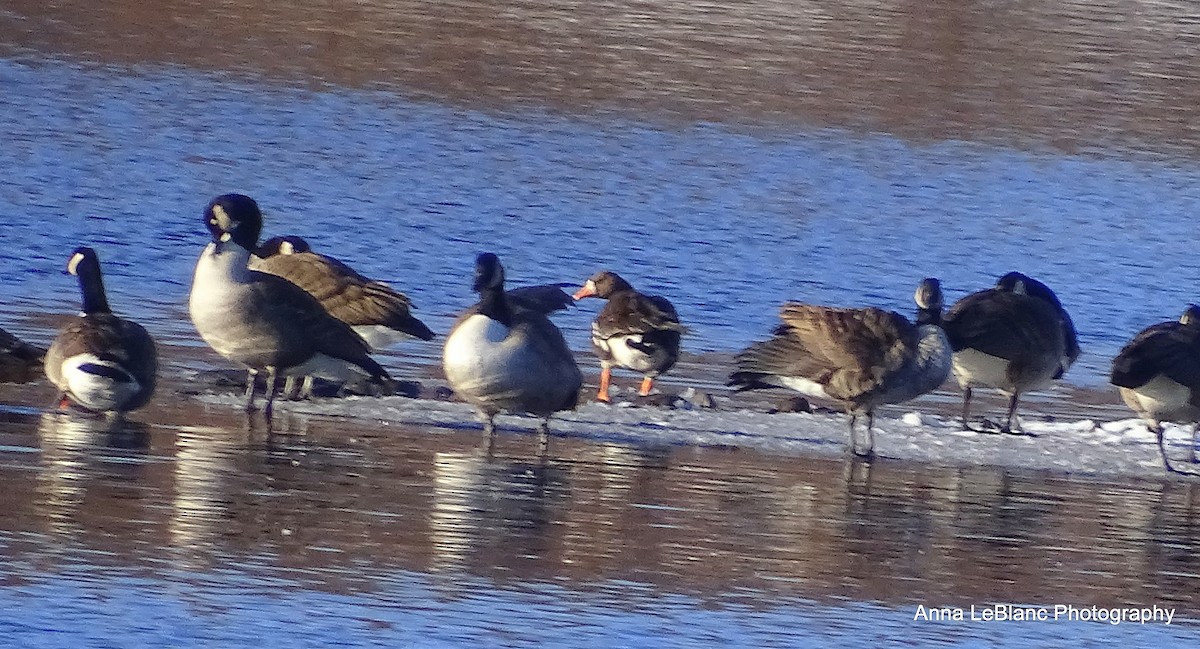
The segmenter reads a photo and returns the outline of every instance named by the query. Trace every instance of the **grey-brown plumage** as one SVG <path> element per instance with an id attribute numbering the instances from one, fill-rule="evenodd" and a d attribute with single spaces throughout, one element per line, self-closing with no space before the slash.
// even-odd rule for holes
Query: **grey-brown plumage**
<path id="1" fill-rule="evenodd" d="M 313 252 L 307 242 L 299 237 L 289 236 L 270 239 L 259 246 L 250 262 L 251 269 L 283 277 L 313 295 L 330 314 L 353 327 L 373 348 L 380 348 L 405 337 L 431 341 L 435 334 L 412 314 L 413 304 L 407 296 L 381 282 L 367 278 L 337 259 Z"/>
<path id="2" fill-rule="evenodd" d="M 217 353 L 248 368 L 246 403 L 248 411 L 254 408 L 255 374 L 265 371 L 269 377 L 265 411 L 269 414 L 281 377 L 319 375 L 331 378 L 345 378 L 342 372 L 351 369 L 386 387 L 391 382 L 387 372 L 369 356 L 370 347 L 350 326 L 329 314 L 316 298 L 295 284 L 275 275 L 252 270 L 247 266 L 262 228 L 262 216 L 257 204 L 246 195 L 228 194 L 215 198 L 207 207 L 204 219 L 212 239 L 198 261 L 189 298 L 189 309 L 193 322 L 201 336 Z"/>
<path id="3" fill-rule="evenodd" d="M 969 429 L 969 408 L 973 386 L 995 387 L 1011 397 L 1005 423 L 999 429 L 1009 433 L 1013 428 L 1020 395 L 1026 392 L 1044 388 L 1053 380 L 1061 377 L 1080 355 L 1074 324 L 1056 296 L 1045 284 L 1014 271 L 1001 277 L 994 288 L 970 294 L 957 302 L 946 314 L 944 326 L 954 352 L 953 371 L 964 393 L 963 426 Z"/>
<path id="4" fill-rule="evenodd" d="M 602 369 L 597 399 L 607 402 L 612 368 L 621 367 L 643 374 L 643 380 L 638 394 L 646 397 L 653 387 L 653 379 L 673 367 L 678 360 L 682 334 L 687 330 L 680 322 L 676 309 L 666 298 L 639 293 L 619 275 L 610 271 L 601 271 L 588 279 L 574 295 L 575 300 L 591 297 L 605 299 L 606 303 L 592 324 L 591 339 L 593 349 L 600 360 Z"/>
<path id="5" fill-rule="evenodd" d="M 42 373 L 42 368 L 45 350 L 22 341 L 7 331 L 0 329 L 0 382 L 7 383 L 24 383 L 38 379 Z"/>
<path id="6" fill-rule="evenodd" d="M 62 328 L 45 355 L 45 371 L 48 378 L 61 391 L 60 406 L 66 398 L 86 409 L 98 412 L 121 413 L 139 408 L 149 401 L 156 387 L 157 357 L 155 345 L 149 333 L 139 324 L 113 314 L 107 302 L 97 255 L 91 248 L 81 247 L 74 251 L 68 263 L 68 272 L 78 276 L 82 295 L 82 313 L 70 318 Z"/>
<path id="7" fill-rule="evenodd" d="M 548 287 L 538 288 L 512 299 L 503 291 L 504 271 L 495 255 L 485 252 L 477 258 L 474 288 L 480 295 L 480 301 L 459 317 L 447 338 L 443 353 L 443 367 L 450 385 L 463 399 L 477 408 L 485 420 L 485 429 L 490 441 L 494 434 L 494 418 L 499 412 L 529 413 L 544 419 L 539 429 L 539 441 L 543 451 L 548 440 L 548 422 L 553 413 L 576 407 L 582 376 L 560 330 L 548 319 L 543 308 L 563 303 L 561 299 L 551 298 L 552 290 Z"/>
<path id="8" fill-rule="evenodd" d="M 1138 333 L 1114 358 L 1110 378 L 1113 385 L 1117 386 L 1125 403 L 1139 415 L 1156 435 L 1165 468 L 1174 472 L 1165 448 L 1163 421 L 1200 422 L 1200 306 L 1189 305 L 1179 320 L 1155 324 Z M 1196 428 L 1193 428 L 1190 459 L 1196 463 Z"/>
<path id="9" fill-rule="evenodd" d="M 842 404 L 850 416 L 850 450 L 859 454 L 855 428 L 856 417 L 862 413 L 868 416 L 868 443 L 864 455 L 873 453 L 873 421 L 875 408 L 881 405 L 904 402 L 938 388 L 947 377 L 950 367 L 950 347 L 940 326 L 942 303 L 940 283 L 929 277 L 919 285 L 915 296 L 919 314 L 915 324 L 898 313 L 875 308 L 838 308 L 795 303 L 786 303 L 781 311 L 782 324 L 775 329 L 773 338 L 753 344 L 735 358 L 736 367 L 728 383 L 740 390 L 776 387 L 790 388 L 809 396 L 834 400 Z"/>

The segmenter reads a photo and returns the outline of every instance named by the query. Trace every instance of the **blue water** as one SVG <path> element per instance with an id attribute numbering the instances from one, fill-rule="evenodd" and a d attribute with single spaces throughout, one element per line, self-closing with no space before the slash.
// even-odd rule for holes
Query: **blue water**
<path id="1" fill-rule="evenodd" d="M 456 311 L 471 302 L 468 283 L 473 255 L 484 249 L 499 253 L 513 283 L 580 282 L 600 267 L 617 270 L 643 289 L 668 295 L 694 332 L 685 345 L 692 351 L 733 350 L 768 332 L 782 300 L 891 307 L 909 313 L 914 285 L 922 276 L 940 276 L 951 300 L 989 285 L 1001 274 L 1016 268 L 1050 283 L 1075 318 L 1086 355 L 1068 379 L 1101 384 L 1110 358 L 1134 332 L 1153 322 L 1175 317 L 1193 297 L 1200 271 L 1192 262 L 1195 214 L 1200 212 L 1200 168 L 1192 161 L 1132 153 L 1070 155 L 959 142 L 915 143 L 880 134 L 817 128 L 791 131 L 751 125 L 639 121 L 629 117 L 473 110 L 408 99 L 402 92 L 292 87 L 260 80 L 160 66 L 110 67 L 0 60 L 1 165 L 7 178 L 0 188 L 0 272 L 4 277 L 5 326 L 22 332 L 21 311 L 73 309 L 74 285 L 59 272 L 71 248 L 84 242 L 99 248 L 118 310 L 147 321 L 155 333 L 190 343 L 196 338 L 182 315 L 192 265 L 205 241 L 199 215 L 209 197 L 234 190 L 255 196 L 267 214 L 266 233 L 309 236 L 321 250 L 407 292 L 433 329 L 445 332 Z M 572 346 L 585 350 L 589 307 L 563 317 Z"/>

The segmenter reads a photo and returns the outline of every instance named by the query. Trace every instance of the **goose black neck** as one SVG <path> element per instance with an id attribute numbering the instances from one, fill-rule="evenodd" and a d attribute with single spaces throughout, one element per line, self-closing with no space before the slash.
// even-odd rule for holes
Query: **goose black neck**
<path id="1" fill-rule="evenodd" d="M 479 312 L 484 315 L 506 326 L 511 326 L 512 315 L 509 303 L 503 290 L 499 288 L 482 288 L 480 292 Z"/>
<path id="2" fill-rule="evenodd" d="M 106 296 L 101 274 L 98 268 L 80 267 L 78 275 L 82 300 L 82 310 L 83 314 L 106 313 L 111 312 Z"/>
<path id="3" fill-rule="evenodd" d="M 917 326 L 926 325 L 942 326 L 942 310 L 940 307 L 932 308 L 922 308 L 918 307 L 916 317 L 916 322 Z"/>

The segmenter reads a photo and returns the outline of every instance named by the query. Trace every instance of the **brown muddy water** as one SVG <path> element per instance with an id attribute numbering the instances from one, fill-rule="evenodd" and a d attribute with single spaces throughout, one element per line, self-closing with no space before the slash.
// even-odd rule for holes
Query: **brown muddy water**
<path id="1" fill-rule="evenodd" d="M 499 252 L 517 283 L 577 282 L 606 266 L 673 300 L 693 331 L 688 350 L 726 355 L 769 331 L 783 299 L 910 309 L 909 296 L 921 276 L 940 276 L 952 300 L 1018 268 L 1053 285 L 1077 322 L 1086 356 L 1067 379 L 1090 390 L 1103 385 L 1109 358 L 1140 327 L 1177 316 L 1200 284 L 1194 253 L 1200 182 L 1196 52 L 1200 19 L 1188 2 L 599 2 L 169 1 L 160 3 L 8 0 L 0 9 L 0 326 L 45 344 L 59 315 L 77 309 L 74 285 L 60 273 L 69 250 L 85 242 L 99 248 L 113 304 L 171 346 L 198 348 L 184 308 L 191 267 L 204 243 L 198 212 L 215 193 L 251 193 L 267 208 L 267 232 L 303 234 L 368 275 L 391 281 L 414 298 L 422 318 L 440 333 L 467 302 L 470 259 L 483 248 Z M 548 456 L 538 458 L 527 435 L 502 435 L 492 456 L 482 452 L 476 425 L 427 427 L 316 414 L 282 416 L 271 433 L 226 405 L 204 405 L 181 395 L 193 371 L 219 365 L 199 351 L 167 358 L 164 396 L 122 426 L 45 412 L 47 386 L 0 387 L 0 645 L 19 647 L 551 646 L 556 647 L 1193 646 L 1200 637 L 1200 486 L 1184 481 L 1083 479 L 1018 469 L 844 460 L 701 444 L 641 444 L 595 436 L 555 438 Z M 1173 622 L 971 622 L 970 606 L 1173 608 Z M 589 309 L 562 317 L 571 347 L 585 351 Z M 964 622 L 914 620 L 918 606 L 964 607 Z M 411 344 L 398 353 L 429 367 L 437 347 Z"/>

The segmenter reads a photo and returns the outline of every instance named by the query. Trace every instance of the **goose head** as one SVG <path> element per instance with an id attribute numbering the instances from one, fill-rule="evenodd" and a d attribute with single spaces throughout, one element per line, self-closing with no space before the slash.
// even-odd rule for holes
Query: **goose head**
<path id="1" fill-rule="evenodd" d="M 98 256 L 92 247 L 78 247 L 72 253 L 68 260 L 66 268 L 66 273 L 78 277 L 100 276 L 100 269 Z"/>
<path id="2" fill-rule="evenodd" d="M 241 194 L 224 194 L 213 199 L 206 208 L 204 216 L 205 224 L 215 243 L 232 242 L 250 251 L 254 251 L 262 228 L 262 214 L 257 203 L 249 197 Z"/>
<path id="3" fill-rule="evenodd" d="M 617 274 L 610 271 L 601 271 L 589 278 L 584 284 L 572 297 L 577 300 L 589 297 L 597 297 L 603 299 L 607 299 L 615 293 L 632 289 L 631 285 Z"/>
<path id="4" fill-rule="evenodd" d="M 1196 326 L 1200 326 L 1200 306 L 1191 303 L 1184 311 L 1179 320 L 1180 324 L 1186 327 Z"/>
<path id="5" fill-rule="evenodd" d="M 944 300 L 940 282 L 937 278 L 925 278 L 919 283 L 914 295 L 914 300 L 918 308 L 918 324 L 940 324 Z"/>
<path id="6" fill-rule="evenodd" d="M 256 255 L 262 258 L 265 258 L 276 255 L 290 255 L 311 252 L 311 248 L 307 242 L 301 237 L 293 235 L 274 237 L 264 242 L 257 248 Z"/>
<path id="7" fill-rule="evenodd" d="M 1044 283 L 1018 272 L 1010 272 L 1000 278 L 997 283 L 997 289 L 1041 299 L 1051 304 L 1059 311 L 1063 310 L 1061 303 L 1056 294 Z"/>
<path id="8" fill-rule="evenodd" d="M 492 253 L 482 253 L 477 256 L 473 286 L 473 290 L 480 293 L 489 292 L 503 292 L 504 278 L 504 270 L 497 256 Z"/>

